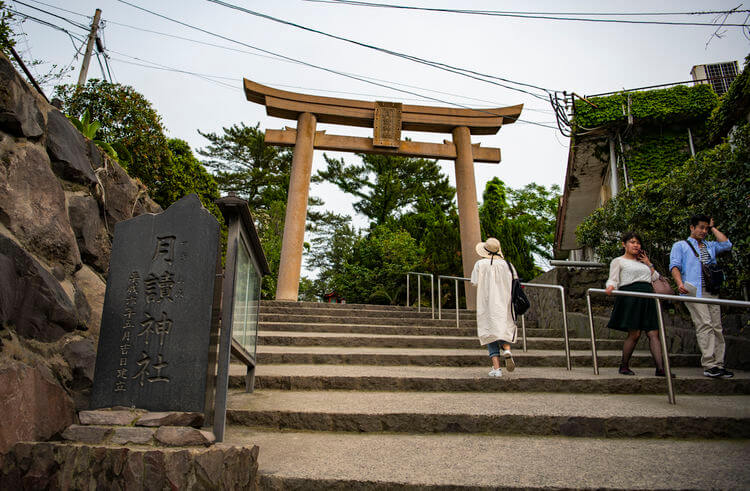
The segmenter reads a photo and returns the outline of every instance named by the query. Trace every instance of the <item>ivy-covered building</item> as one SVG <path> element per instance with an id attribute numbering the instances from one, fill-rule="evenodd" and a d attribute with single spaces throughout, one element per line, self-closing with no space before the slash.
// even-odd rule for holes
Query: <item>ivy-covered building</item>
<path id="1" fill-rule="evenodd" d="M 594 260 L 592 251 L 583 250 L 576 240 L 576 229 L 585 218 L 615 195 L 631 186 L 664 176 L 674 167 L 683 164 L 697 152 L 713 144 L 705 123 L 720 100 L 709 84 L 690 87 L 682 85 L 664 89 L 621 93 L 576 101 L 574 105 L 573 127 L 562 200 L 558 212 L 554 252 L 557 259 Z"/>

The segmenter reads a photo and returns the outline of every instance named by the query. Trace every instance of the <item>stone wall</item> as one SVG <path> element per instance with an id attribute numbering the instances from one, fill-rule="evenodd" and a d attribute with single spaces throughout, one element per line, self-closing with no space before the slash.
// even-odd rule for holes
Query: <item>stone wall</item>
<path id="1" fill-rule="evenodd" d="M 0 383 L 3 393 L 0 403 L 3 419 L 0 429 L 0 455 L 14 443 L 23 440 L 45 440 L 57 434 L 74 422 L 76 409 L 86 409 L 93 376 L 96 349 L 114 224 L 140 214 L 161 212 L 161 208 L 149 198 L 143 185 L 129 177 L 123 168 L 77 131 L 67 118 L 25 83 L 7 59 L 0 54 Z"/>
<path id="2" fill-rule="evenodd" d="M 18 443 L 5 455 L 0 454 L 0 489 L 14 490 L 61 489 L 68 490 L 87 489 L 130 490 L 181 490 L 196 489 L 251 490 L 256 489 L 258 447 L 234 447 L 219 445 L 208 448 L 173 449 L 142 446 L 120 447 L 93 445 L 75 445 L 47 442 L 43 443 Z"/>
<path id="3" fill-rule="evenodd" d="M 607 269 L 587 269 L 555 268 L 534 279 L 532 283 L 561 285 L 565 288 L 568 326 L 574 337 L 590 338 L 590 331 L 586 300 L 586 291 L 590 288 L 604 288 L 608 273 Z M 750 312 L 722 309 L 722 321 L 727 348 L 725 361 L 728 367 L 746 370 L 750 368 Z M 668 350 L 672 353 L 699 353 L 694 328 L 686 308 L 679 302 L 663 302 L 662 312 L 666 330 Z M 553 328 L 559 328 L 562 324 L 559 292 L 551 289 L 527 288 L 526 292 L 531 302 L 532 306 L 526 317 L 527 324 Z M 602 295 L 591 295 L 595 332 L 597 337 L 624 338 L 624 333 L 606 328 L 613 300 Z M 647 349 L 645 335 L 639 342 L 639 349 Z"/>

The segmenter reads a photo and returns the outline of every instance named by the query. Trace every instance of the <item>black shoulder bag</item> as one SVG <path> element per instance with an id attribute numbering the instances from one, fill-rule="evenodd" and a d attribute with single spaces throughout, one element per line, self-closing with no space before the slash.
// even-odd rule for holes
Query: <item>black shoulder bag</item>
<path id="1" fill-rule="evenodd" d="M 514 320 L 520 315 L 524 315 L 530 307 L 530 302 L 525 294 L 523 287 L 520 280 L 514 276 L 514 267 L 506 260 L 512 277 L 511 300 L 512 311 Z"/>
<path id="2" fill-rule="evenodd" d="M 707 291 L 712 294 L 718 294 L 721 286 L 724 280 L 724 274 L 722 269 L 715 263 L 704 264 L 700 259 L 700 255 L 689 241 L 685 240 L 699 261 L 701 266 L 701 273 L 704 279 Z"/>

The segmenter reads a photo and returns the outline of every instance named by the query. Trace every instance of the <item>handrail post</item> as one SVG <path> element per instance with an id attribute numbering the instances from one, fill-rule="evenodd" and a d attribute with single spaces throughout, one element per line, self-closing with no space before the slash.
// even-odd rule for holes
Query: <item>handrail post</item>
<path id="1" fill-rule="evenodd" d="M 460 327 L 459 318 L 459 298 L 458 294 L 459 290 L 458 287 L 458 279 L 455 279 L 455 292 L 456 314 L 456 327 L 458 328 Z"/>
<path id="2" fill-rule="evenodd" d="M 661 345 L 663 360 L 663 367 L 667 381 L 668 397 L 669 404 L 676 404 L 673 382 L 671 375 L 671 369 L 666 342 L 666 337 L 661 308 L 660 299 L 655 299 L 659 324 L 659 334 Z"/>
<path id="3" fill-rule="evenodd" d="M 434 313 L 435 315 L 434 308 L 434 275 L 430 274 L 431 282 L 431 317 L 434 321 L 435 318 Z"/>
<path id="4" fill-rule="evenodd" d="M 527 342 L 526 335 L 525 316 L 521 315 L 522 334 L 522 338 L 523 352 L 527 352 Z"/>
<path id="5" fill-rule="evenodd" d="M 591 342 L 591 346 L 593 365 L 595 375 L 599 375 L 596 348 L 595 333 L 593 319 L 591 304 L 590 293 L 588 290 L 586 296 L 587 302 L 587 306 L 590 328 Z"/>
<path id="6" fill-rule="evenodd" d="M 568 332 L 567 315 L 566 303 L 565 298 L 564 291 L 564 287 L 559 286 L 559 290 L 561 295 L 561 301 L 563 321 L 564 335 L 566 362 L 567 370 L 570 371 L 572 370 L 571 364 L 570 345 Z"/>
<path id="7" fill-rule="evenodd" d="M 440 285 L 440 276 L 439 274 L 437 278 L 438 302 L 438 319 L 442 321 L 442 299 Z"/>
<path id="8" fill-rule="evenodd" d="M 421 276 L 417 274 L 418 284 L 418 295 L 417 299 L 418 309 L 418 313 L 421 313 Z"/>
<path id="9" fill-rule="evenodd" d="M 406 306 L 409 307 L 410 307 L 409 297 L 410 285 L 409 280 L 410 276 L 408 272 L 406 275 L 406 286 L 407 290 L 406 295 Z"/>

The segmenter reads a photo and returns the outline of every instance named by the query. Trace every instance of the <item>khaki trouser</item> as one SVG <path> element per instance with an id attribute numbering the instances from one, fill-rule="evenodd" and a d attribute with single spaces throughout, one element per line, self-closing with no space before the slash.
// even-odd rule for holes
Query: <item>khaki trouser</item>
<path id="1" fill-rule="evenodd" d="M 722 331 L 720 308 L 718 305 L 693 303 L 694 302 L 686 302 L 686 305 L 691 315 L 692 320 L 696 330 L 696 334 L 699 347 L 702 354 L 701 364 L 705 370 L 714 367 L 723 368 L 724 364 L 725 347 L 725 343 Z M 710 298 L 717 299 L 719 296 L 704 293 L 702 298 Z"/>

